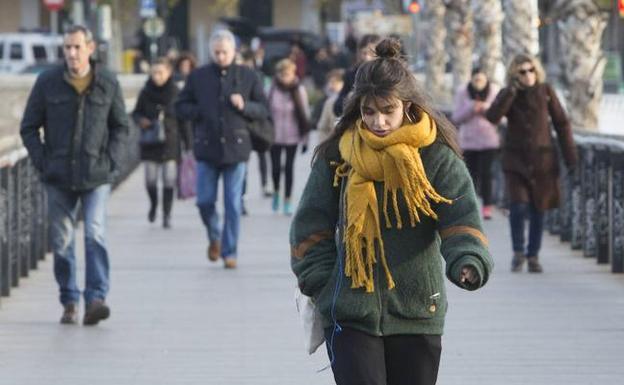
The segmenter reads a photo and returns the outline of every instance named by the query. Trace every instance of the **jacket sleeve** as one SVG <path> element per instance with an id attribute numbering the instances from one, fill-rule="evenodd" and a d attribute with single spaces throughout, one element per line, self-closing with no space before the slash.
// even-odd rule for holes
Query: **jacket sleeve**
<path id="1" fill-rule="evenodd" d="M 435 144 L 436 148 L 428 152 L 432 160 L 426 175 L 432 175 L 431 181 L 437 192 L 444 197 L 452 200 L 452 204 L 442 203 L 436 204 L 434 209 L 438 216 L 438 230 L 441 240 L 441 253 L 446 262 L 446 274 L 450 281 L 464 289 L 473 290 L 483 286 L 488 280 L 493 266 L 493 262 L 488 249 L 488 242 L 483 230 L 476 196 L 471 178 L 464 163 L 447 145 Z M 473 266 L 479 274 L 479 280 L 475 286 L 467 286 L 460 283 L 460 274 L 463 266 Z"/>
<path id="2" fill-rule="evenodd" d="M 464 123 L 471 118 L 474 114 L 474 102 L 469 99 L 465 94 L 464 87 L 463 87 L 457 91 L 455 99 L 454 108 L 451 119 L 454 124 L 460 125 Z"/>
<path id="3" fill-rule="evenodd" d="M 577 157 L 576 146 L 574 141 L 570 123 L 562 106 L 555 92 L 550 85 L 546 84 L 546 91 L 548 95 L 548 110 L 555 130 L 557 134 L 557 138 L 567 167 L 572 169 L 576 164 L 578 159 Z"/>
<path id="4" fill-rule="evenodd" d="M 135 107 L 131 115 L 133 120 L 137 125 L 138 127 L 138 123 L 140 119 L 146 117 L 145 112 L 145 94 L 144 90 L 141 90 L 138 97 L 136 102 Z"/>
<path id="5" fill-rule="evenodd" d="M 486 117 L 490 122 L 494 124 L 498 124 L 502 118 L 502 117 L 506 115 L 510 108 L 515 98 L 516 91 L 509 87 L 503 89 L 499 92 L 491 106 L 488 109 L 486 113 Z"/>
<path id="6" fill-rule="evenodd" d="M 196 76 L 197 72 L 192 72 L 189 76 L 182 90 L 178 95 L 175 107 L 176 114 L 178 119 L 185 120 L 192 122 L 199 120 L 200 115 L 198 102 L 196 99 L 193 86 L 196 81 Z"/>
<path id="7" fill-rule="evenodd" d="M 114 96 L 108 118 L 109 139 L 108 146 L 108 153 L 111 160 L 111 171 L 114 178 L 126 161 L 125 156 L 127 152 L 128 146 L 129 123 L 121 88 L 120 83 L 115 80 Z"/>
<path id="8" fill-rule="evenodd" d="M 44 150 L 44 145 L 41 140 L 39 130 L 43 125 L 45 121 L 45 97 L 43 91 L 44 87 L 42 78 L 38 77 L 28 99 L 21 123 L 20 130 L 21 139 L 29 154 L 33 162 L 34 167 L 40 172 L 43 170 L 44 159 L 45 155 Z"/>
<path id="9" fill-rule="evenodd" d="M 316 298 L 329 279 L 337 259 L 337 250 L 334 236 L 338 212 L 338 188 L 333 187 L 333 174 L 327 161 L 319 158 L 314 164 L 292 222 L 290 230 L 291 260 L 291 267 L 297 278 L 298 285 L 303 294 Z"/>
<path id="10" fill-rule="evenodd" d="M 252 81 L 250 95 L 250 100 L 245 101 L 244 108 L 242 112 L 244 116 L 250 119 L 262 119 L 269 116 L 268 103 L 264 93 L 262 82 L 261 82 L 259 77 L 252 73 Z"/>

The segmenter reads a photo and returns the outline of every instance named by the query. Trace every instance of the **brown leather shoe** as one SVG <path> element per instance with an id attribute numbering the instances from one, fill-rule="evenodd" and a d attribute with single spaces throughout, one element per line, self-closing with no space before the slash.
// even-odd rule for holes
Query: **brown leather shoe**
<path id="1" fill-rule="evenodd" d="M 88 326 L 92 326 L 97 325 L 101 321 L 107 319 L 110 315 L 110 308 L 105 304 L 104 300 L 100 299 L 94 299 L 91 303 L 87 305 L 85 313 L 83 320 L 83 325 Z"/>
<path id="2" fill-rule="evenodd" d="M 526 260 L 526 256 L 521 252 L 514 252 L 514 254 L 512 258 L 511 267 L 511 271 L 514 272 L 521 272 L 524 264 Z"/>
<path id="3" fill-rule="evenodd" d="M 211 241 L 208 248 L 208 259 L 213 262 L 215 262 L 219 260 L 221 256 L 221 246 L 220 241 Z"/>
<path id="4" fill-rule="evenodd" d="M 229 258 L 224 258 L 224 267 L 227 269 L 235 269 L 237 266 L 237 259 L 233 257 L 227 257 Z"/>
<path id="5" fill-rule="evenodd" d="M 528 264 L 528 271 L 531 273 L 542 273 L 543 269 L 539 261 L 537 256 L 532 256 L 534 257 L 529 257 L 527 258 Z"/>
<path id="6" fill-rule="evenodd" d="M 60 321 L 61 324 L 66 324 L 70 325 L 77 324 L 78 322 L 78 313 L 76 304 L 72 303 L 64 305 L 64 310 L 61 318 Z"/>

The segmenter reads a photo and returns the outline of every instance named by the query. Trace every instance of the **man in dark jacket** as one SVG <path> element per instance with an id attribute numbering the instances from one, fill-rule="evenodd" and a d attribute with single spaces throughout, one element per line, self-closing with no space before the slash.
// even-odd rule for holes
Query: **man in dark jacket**
<path id="1" fill-rule="evenodd" d="M 109 317 L 110 311 L 105 301 L 109 286 L 109 264 L 106 243 L 106 206 L 114 177 L 119 171 L 125 149 L 128 130 L 128 122 L 120 86 L 113 74 L 97 66 L 89 59 L 95 48 L 91 32 L 83 26 L 74 26 L 65 33 L 63 47 L 65 64 L 44 72 L 39 76 L 29 97 L 21 125 L 21 136 L 35 167 L 39 172 L 46 188 L 50 223 L 50 240 L 54 255 L 54 273 L 60 289 L 60 301 L 64 308 L 61 324 L 77 324 L 80 293 L 76 283 L 76 265 L 74 247 L 74 228 L 77 221 L 79 202 L 84 214 L 86 260 L 86 283 L 84 294 L 86 308 L 83 325 L 93 325 Z M 43 141 L 39 129 L 43 127 Z"/>
<path id="2" fill-rule="evenodd" d="M 251 147 L 250 135 L 247 128 L 249 121 L 268 117 L 268 109 L 261 82 L 253 71 L 245 67 L 234 64 L 235 50 L 235 38 L 228 30 L 219 30 L 210 37 L 210 47 L 213 63 L 194 70 L 189 76 L 176 104 L 177 118 L 193 121 L 194 135 L 194 154 L 198 161 L 197 180 L 197 204 L 203 222 L 207 228 L 209 241 L 208 256 L 211 261 L 217 261 L 222 257 L 226 268 L 236 268 L 237 244 L 242 206 L 241 200 L 246 163 L 249 158 Z M 215 205 L 217 197 L 218 180 L 222 174 L 224 183 L 225 219 L 223 229 L 219 223 Z"/>

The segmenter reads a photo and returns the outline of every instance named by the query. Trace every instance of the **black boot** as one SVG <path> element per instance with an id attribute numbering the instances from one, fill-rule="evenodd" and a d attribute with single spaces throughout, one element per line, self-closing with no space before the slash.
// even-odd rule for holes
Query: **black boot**
<path id="1" fill-rule="evenodd" d="M 171 228 L 170 218 L 173 201 L 174 189 L 166 187 L 163 190 L 163 228 Z"/>
<path id="2" fill-rule="evenodd" d="M 148 194 L 150 201 L 150 207 L 148 215 L 148 221 L 151 223 L 155 221 L 156 213 L 158 202 L 158 191 L 156 186 L 148 186 L 147 189 Z"/>

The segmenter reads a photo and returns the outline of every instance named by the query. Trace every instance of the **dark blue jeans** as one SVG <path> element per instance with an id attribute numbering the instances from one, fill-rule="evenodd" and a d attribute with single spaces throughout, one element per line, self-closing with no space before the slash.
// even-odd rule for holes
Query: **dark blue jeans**
<path id="1" fill-rule="evenodd" d="M 75 230 L 78 218 L 79 202 L 84 213 L 84 226 L 86 273 L 86 283 L 84 293 L 86 304 L 90 303 L 95 299 L 105 299 L 109 288 L 109 262 L 106 244 L 106 207 L 111 189 L 110 184 L 106 184 L 89 191 L 77 192 L 62 189 L 49 185 L 45 185 L 48 199 L 48 212 L 50 224 L 50 241 L 54 255 L 54 274 L 60 289 L 60 303 L 64 304 L 79 303 L 80 293 L 76 281 Z"/>
<path id="2" fill-rule="evenodd" d="M 242 208 L 242 193 L 245 177 L 246 163 L 242 162 L 232 165 L 218 167 L 203 161 L 197 161 L 197 204 L 203 222 L 207 229 L 209 241 L 221 241 L 221 249 L 222 257 L 232 258 L 237 256 L 237 246 Z M 225 209 L 223 227 L 221 227 L 220 220 L 216 208 L 218 180 L 223 174 L 224 202 Z"/>
<path id="3" fill-rule="evenodd" d="M 543 214 L 537 210 L 533 204 L 527 203 L 510 203 L 510 214 L 509 216 L 511 231 L 513 252 L 526 252 L 526 256 L 533 257 L 538 256 L 541 246 L 543 230 Z M 528 218 L 529 222 L 529 228 L 528 245 L 525 250 L 525 223 Z"/>

